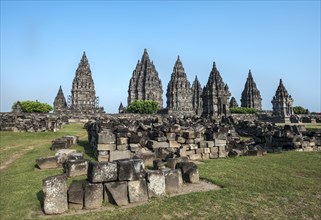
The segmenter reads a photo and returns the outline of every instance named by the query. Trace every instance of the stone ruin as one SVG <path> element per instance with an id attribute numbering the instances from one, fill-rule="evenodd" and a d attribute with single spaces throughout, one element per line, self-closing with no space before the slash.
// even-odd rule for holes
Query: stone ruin
<path id="1" fill-rule="evenodd" d="M 273 106 L 273 115 L 280 119 L 280 122 L 290 122 L 290 117 L 293 113 L 293 110 L 292 106 L 293 102 L 293 98 L 289 95 L 287 90 L 286 89 L 283 84 L 282 79 L 280 79 L 280 82 L 275 94 L 271 102 L 272 102 Z"/>
<path id="2" fill-rule="evenodd" d="M 67 109 L 68 108 L 66 100 L 61 86 L 60 86 L 56 97 L 55 98 L 53 105 L 54 107 L 54 112 L 65 112 Z"/>
<path id="3" fill-rule="evenodd" d="M 163 97 L 162 99 L 163 92 L 161 80 L 159 78 L 154 64 L 150 59 L 146 48 L 144 51 L 142 58 L 138 62 L 130 80 L 128 92 L 128 106 L 132 101 L 139 100 L 150 100 L 157 101 L 162 109 L 163 105 Z"/>
<path id="4" fill-rule="evenodd" d="M 196 115 L 200 116 L 202 114 L 203 110 L 202 91 L 202 87 L 197 77 L 198 76 L 196 76 L 191 88 L 192 92 L 192 100 L 193 108 L 195 112 Z"/>
<path id="5" fill-rule="evenodd" d="M 257 88 L 256 84 L 252 76 L 251 70 L 249 70 L 248 77 L 244 87 L 244 89 L 241 96 L 241 107 L 252 108 L 257 109 L 255 110 L 261 111 L 262 109 L 262 105 L 261 103 L 262 99 L 260 93 L 260 92 Z"/>
<path id="6" fill-rule="evenodd" d="M 229 108 L 237 108 L 238 106 L 238 104 L 235 98 L 236 97 L 232 97 L 229 104 Z"/>

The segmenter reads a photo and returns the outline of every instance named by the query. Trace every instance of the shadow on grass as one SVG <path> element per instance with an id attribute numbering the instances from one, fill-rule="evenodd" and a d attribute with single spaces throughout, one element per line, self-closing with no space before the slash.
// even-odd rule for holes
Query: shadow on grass
<path id="1" fill-rule="evenodd" d="M 36 195 L 37 195 L 37 198 L 40 203 L 41 210 L 44 214 L 44 194 L 42 190 L 40 191 L 38 191 Z"/>
<path id="2" fill-rule="evenodd" d="M 92 147 L 90 146 L 88 141 L 83 140 L 79 140 L 78 143 L 78 145 L 84 148 L 84 153 L 89 157 L 90 157 L 91 160 L 96 160 L 96 157 L 94 155 L 94 151 Z"/>

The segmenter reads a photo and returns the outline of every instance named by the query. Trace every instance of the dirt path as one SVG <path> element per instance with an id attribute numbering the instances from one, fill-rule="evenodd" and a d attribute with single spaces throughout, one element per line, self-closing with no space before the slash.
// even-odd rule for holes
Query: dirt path
<path id="1" fill-rule="evenodd" d="M 29 151 L 33 149 L 34 149 L 35 146 L 30 146 L 20 151 L 18 152 L 20 153 L 16 153 L 11 156 L 10 159 L 6 160 L 2 162 L 0 167 L 0 171 L 6 169 L 10 164 L 19 159 Z"/>

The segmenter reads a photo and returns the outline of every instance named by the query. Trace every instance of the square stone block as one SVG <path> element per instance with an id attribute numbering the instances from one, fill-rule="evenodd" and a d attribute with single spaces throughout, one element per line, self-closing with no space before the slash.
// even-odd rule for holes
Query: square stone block
<path id="1" fill-rule="evenodd" d="M 182 175 L 184 181 L 190 183 L 195 183 L 199 182 L 199 172 L 197 167 L 195 163 L 191 162 L 180 162 L 176 164 L 176 168 L 179 169 L 181 169 Z"/>
<path id="2" fill-rule="evenodd" d="M 130 203 L 141 202 L 145 202 L 149 199 L 148 198 L 147 184 L 145 179 L 141 179 L 139 180 L 133 181 L 129 181 L 128 184 L 128 189 L 129 199 Z"/>
<path id="3" fill-rule="evenodd" d="M 168 141 L 175 141 L 176 137 L 176 134 L 174 133 L 166 133 L 166 138 L 167 136 Z"/>
<path id="4" fill-rule="evenodd" d="M 169 147 L 174 148 L 178 148 L 182 145 L 177 142 L 178 141 L 173 140 L 175 141 L 169 141 Z"/>
<path id="5" fill-rule="evenodd" d="M 67 161 L 65 165 L 65 173 L 66 173 L 68 177 L 73 177 L 78 176 L 87 175 L 88 165 L 88 161 L 84 160 L 69 160 L 71 161 Z"/>
<path id="6" fill-rule="evenodd" d="M 119 206 L 124 206 L 129 204 L 128 197 L 128 186 L 127 181 L 121 181 L 117 182 L 113 182 L 105 183 L 104 186 L 104 196 L 105 200 L 113 204 L 115 204 Z"/>
<path id="7" fill-rule="evenodd" d="M 116 144 L 97 144 L 97 150 L 100 151 L 111 151 L 116 150 Z"/>
<path id="8" fill-rule="evenodd" d="M 128 138 L 124 137 L 121 137 L 117 138 L 117 145 L 128 145 Z"/>
<path id="9" fill-rule="evenodd" d="M 117 180 L 117 163 L 113 162 L 95 162 L 91 161 L 88 165 L 88 172 L 87 176 L 89 181 L 93 183 L 102 182 L 108 182 Z"/>
<path id="10" fill-rule="evenodd" d="M 85 184 L 84 185 L 84 205 L 85 209 L 96 209 L 101 207 L 103 200 L 103 184 L 99 183 L 87 183 Z"/>
<path id="11" fill-rule="evenodd" d="M 36 162 L 39 168 L 42 169 L 51 169 L 58 168 L 59 166 L 59 164 L 57 162 L 57 157 L 55 156 L 50 156 L 48 157 L 43 157 L 36 159 Z"/>
<path id="12" fill-rule="evenodd" d="M 165 183 L 165 177 L 162 171 L 160 170 L 147 170 L 146 173 L 147 178 L 148 192 L 149 198 L 156 197 L 160 197 L 164 195 L 165 193 L 166 188 Z"/>
<path id="13" fill-rule="evenodd" d="M 178 193 L 181 189 L 183 185 L 183 183 L 181 171 L 180 169 L 165 169 L 163 172 L 165 177 L 166 193 Z"/>
<path id="14" fill-rule="evenodd" d="M 130 159 L 132 156 L 131 152 L 128 150 L 122 151 L 116 150 L 114 151 L 110 151 L 110 161 L 125 159 Z"/>
<path id="15" fill-rule="evenodd" d="M 144 168 L 144 164 L 142 159 L 131 159 L 129 160 L 119 160 L 117 161 L 118 167 L 118 180 L 122 181 L 125 180 L 139 180 L 140 178 L 143 174 Z"/>
<path id="16" fill-rule="evenodd" d="M 78 209 L 80 205 L 82 210 L 83 207 L 84 195 L 84 186 L 83 186 L 85 182 L 83 181 L 78 181 L 74 180 L 71 184 L 68 189 L 68 197 L 69 207 L 73 206 L 73 208 Z M 78 206 L 74 206 L 70 204 L 78 204 Z"/>
<path id="17" fill-rule="evenodd" d="M 110 133 L 99 133 L 98 136 L 98 144 L 111 144 L 116 143 L 116 139 L 114 134 Z"/>

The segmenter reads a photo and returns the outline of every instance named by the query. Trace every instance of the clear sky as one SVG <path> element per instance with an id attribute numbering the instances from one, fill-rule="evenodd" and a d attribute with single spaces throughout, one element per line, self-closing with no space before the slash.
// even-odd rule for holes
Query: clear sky
<path id="1" fill-rule="evenodd" d="M 206 83 L 214 60 L 223 79 L 228 84 L 231 93 L 239 103 L 249 69 L 261 93 L 263 109 L 272 110 L 271 100 L 282 77 L 285 86 L 294 99 L 294 106 L 300 105 L 312 111 L 321 111 L 320 90 L 320 1 L 190 1 L 162 2 L 142 1 L 138 2 L 126 1 L 117 2 L 93 1 L 31 1 L 1 1 L 1 111 L 10 111 L 13 102 L 19 100 L 38 100 L 52 105 L 60 84 L 67 99 L 71 92 L 72 81 L 83 51 L 86 51 L 95 83 L 96 95 L 100 97 L 100 105 L 104 107 L 106 112 L 117 113 L 120 102 L 127 104 L 127 92 L 130 78 L 138 60 L 142 56 L 144 48 L 147 48 L 162 81 L 164 93 L 164 103 L 166 103 L 166 89 L 178 54 L 179 55 L 191 84 L 196 74 L 203 87 Z"/>

